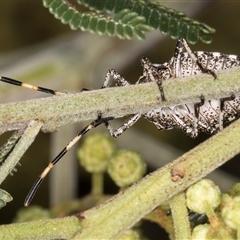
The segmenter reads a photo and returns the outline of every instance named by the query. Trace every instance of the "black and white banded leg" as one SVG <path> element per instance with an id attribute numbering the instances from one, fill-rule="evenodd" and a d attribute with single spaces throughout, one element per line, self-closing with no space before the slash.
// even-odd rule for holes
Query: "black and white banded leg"
<path id="1" fill-rule="evenodd" d="M 46 176 L 50 171 L 63 156 L 84 136 L 87 132 L 103 123 L 107 123 L 109 121 L 113 119 L 112 117 L 104 118 L 101 117 L 101 114 L 98 114 L 98 118 L 92 122 L 87 126 L 79 132 L 79 134 L 68 143 L 64 148 L 48 165 L 40 175 L 32 187 L 27 196 L 24 202 L 24 205 L 27 206 L 29 205 L 35 194 L 40 185 Z"/>
<path id="2" fill-rule="evenodd" d="M 161 98 L 162 101 L 166 101 L 166 100 L 163 89 L 162 83 L 162 79 L 158 72 L 159 70 L 163 68 L 166 69 L 166 67 L 162 65 L 160 65 L 158 66 L 152 63 L 151 63 L 149 59 L 145 57 L 144 56 L 141 60 L 141 61 L 143 68 L 143 74 L 140 78 L 137 83 L 148 82 L 156 82 L 158 86 L 160 92 Z"/>
<path id="3" fill-rule="evenodd" d="M 135 124 L 142 115 L 143 114 L 136 114 L 130 118 L 122 125 L 116 129 L 113 129 L 113 128 L 108 121 L 106 121 L 104 122 L 109 132 L 112 137 L 116 138 L 133 125 Z M 102 88 L 106 88 L 110 86 L 111 84 L 112 78 L 115 82 L 115 85 L 118 86 L 127 86 L 131 84 L 121 76 L 116 70 L 112 69 L 107 72 Z"/>
<path id="4" fill-rule="evenodd" d="M 104 118 L 101 117 L 101 114 L 98 114 L 98 118 L 92 122 L 90 124 L 80 131 L 78 135 L 68 143 L 60 153 L 51 161 L 38 178 L 32 187 L 27 196 L 24 203 L 25 206 L 28 206 L 33 198 L 37 190 L 42 182 L 46 176 L 59 160 L 73 147 L 73 145 L 77 143 L 87 132 L 103 123 L 105 123 L 113 119 L 112 117 Z M 37 91 L 43 92 L 48 94 L 57 95 L 66 94 L 61 92 L 50 89 L 37 86 L 26 83 L 13 79 L 6 77 L 0 76 L 0 81 L 10 84 L 27 88 Z"/>
<path id="5" fill-rule="evenodd" d="M 109 132 L 112 137 L 117 138 L 119 136 L 125 131 L 136 123 L 142 115 L 143 114 L 135 114 L 134 116 L 129 119 L 122 125 L 116 129 L 114 130 L 111 125 L 110 125 L 108 121 L 106 121 L 104 122 Z"/>
<path id="6" fill-rule="evenodd" d="M 193 126 L 194 130 L 191 136 L 193 138 L 197 137 L 198 133 L 198 120 L 200 111 L 200 107 L 204 105 L 205 99 L 203 95 L 201 95 L 200 98 L 200 102 L 195 103 L 194 106 L 194 124 Z"/>
<path id="7" fill-rule="evenodd" d="M 230 105 L 232 111 L 236 113 L 234 114 L 239 116 L 240 114 L 239 110 L 230 103 L 232 101 L 236 98 L 234 94 L 233 94 L 229 97 L 221 98 L 220 101 L 220 107 L 219 122 L 219 130 L 220 132 L 223 128 L 223 124 L 224 120 L 223 118 L 224 112 L 223 113 L 224 105 L 226 104 Z"/>
<path id="8" fill-rule="evenodd" d="M 143 68 L 143 75 L 138 79 L 139 80 L 135 83 L 138 84 L 146 82 L 156 82 L 158 86 L 160 93 L 162 101 L 164 101 L 166 100 L 163 89 L 162 84 L 162 80 L 158 72 L 159 70 L 159 68 L 167 68 L 164 66 L 156 66 L 150 62 L 148 58 L 144 57 L 141 59 L 141 63 Z M 102 88 L 106 88 L 110 86 L 113 78 L 114 81 L 115 79 L 115 85 L 118 86 L 127 86 L 131 84 L 121 76 L 116 70 L 112 69 L 107 72 L 104 83 L 103 82 Z"/>

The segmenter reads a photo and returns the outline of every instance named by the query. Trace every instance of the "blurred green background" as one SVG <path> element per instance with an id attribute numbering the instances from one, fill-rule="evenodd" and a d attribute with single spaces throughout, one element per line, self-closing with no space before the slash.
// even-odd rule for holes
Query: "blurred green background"
<path id="1" fill-rule="evenodd" d="M 41 1 L 0 1 L 0 69 L 5 72 L 0 74 L 10 77 L 15 77 L 15 73 L 5 69 L 11 69 L 12 64 L 20 64 L 36 52 L 41 53 L 41 49 L 45 50 L 58 39 L 64 38 L 64 35 L 75 36 L 81 35 L 85 38 L 96 38 L 95 45 L 86 45 L 84 54 L 78 53 L 80 58 L 74 57 L 74 61 L 69 63 L 79 70 L 73 74 L 78 75 L 77 79 L 81 79 L 81 83 L 71 83 L 71 75 L 74 72 L 69 67 L 64 68 L 64 72 L 58 82 L 44 81 L 44 83 L 37 83 L 47 87 L 52 86 L 60 90 L 79 91 L 82 87 L 95 88 L 100 88 L 107 70 L 116 67 L 126 79 L 131 79 L 135 82 L 141 73 L 141 67 L 138 59 L 143 55 L 147 56 L 153 62 L 162 63 L 169 60 L 173 53 L 176 41 L 167 36 L 162 39 L 162 34 L 157 31 L 154 41 L 147 35 L 145 44 L 136 39 L 131 40 L 139 46 L 139 53 L 135 53 L 134 59 L 129 52 L 121 53 L 117 52 L 129 45 L 129 40 L 120 40 L 116 38 L 111 39 L 107 36 L 103 36 L 91 35 L 89 32 L 71 31 L 68 25 L 63 25 L 60 21 L 55 19 L 43 6 Z M 189 46 L 194 50 L 202 50 L 236 54 L 240 56 L 240 33 L 239 28 L 240 16 L 239 12 L 240 6 L 240 2 L 215 1 L 203 2 L 187 1 L 185 2 L 177 1 L 173 3 L 175 10 L 187 9 L 190 13 L 189 15 L 199 21 L 203 22 L 216 29 L 216 33 L 213 36 L 213 42 L 207 45 L 200 42 L 193 46 Z M 18 168 L 18 172 L 4 182 L 2 188 L 9 192 L 13 196 L 14 201 L 8 204 L 5 208 L 1 209 L 1 223 L 10 223 L 17 209 L 23 206 L 23 201 L 32 184 L 50 159 L 49 151 L 50 145 L 50 134 L 43 134 L 41 133 L 31 147 L 24 156 L 21 162 L 22 166 Z M 192 148 L 200 142 L 207 138 L 206 134 L 202 134 L 196 139 L 191 139 L 185 136 L 185 134 L 174 130 L 170 131 L 158 132 L 154 126 L 144 120 L 136 124 L 136 128 L 142 132 L 147 131 L 157 142 L 161 140 L 184 152 Z M 2 94 L 1 102 L 9 101 L 14 97 L 15 100 L 34 98 L 36 96 L 46 96 L 28 92 L 29 90 L 21 89 L 5 85 L 4 90 L 0 90 Z M 48 185 L 46 180 L 33 201 L 47 208 L 49 195 L 46 189 Z M 222 166 L 225 170 L 238 177 L 239 177 L 239 156 Z M 97 53 L 97 44 L 102 44 L 106 50 L 104 54 Z M 21 75 L 27 75 L 31 68 L 30 62 L 29 67 L 25 67 L 22 71 Z M 1 145 L 9 135 L 4 134 L 1 139 Z M 99 80 L 94 83 L 90 80 L 90 76 Z M 72 138 L 63 137 L 65 144 Z M 45 48 L 44 43 L 49 40 L 52 40 Z M 117 65 L 121 58 L 121 66 Z M 8 87 L 12 92 L 7 92 Z M 159 41 L 155 40 L 159 35 Z M 68 38 L 62 41 L 68 42 Z M 89 183 L 83 184 L 89 187 Z M 64 51 L 70 50 L 65 47 Z M 161 155 L 161 150 L 159 149 L 159 155 Z M 20 79 L 27 82 L 27 79 Z M 81 40 L 78 45 L 82 45 Z M 85 60 L 89 64 L 85 65 Z M 68 127 L 65 131 L 69 132 Z M 64 145 L 62 143 L 60 150 Z M 110 51 L 112 55 L 108 55 Z M 123 56 L 126 60 L 122 60 Z M 128 137 L 130 133 L 126 133 Z"/>

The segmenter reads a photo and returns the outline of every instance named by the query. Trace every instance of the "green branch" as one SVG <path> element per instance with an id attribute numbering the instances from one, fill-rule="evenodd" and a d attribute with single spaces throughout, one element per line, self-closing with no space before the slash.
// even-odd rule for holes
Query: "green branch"
<path id="1" fill-rule="evenodd" d="M 184 190 L 195 182 L 199 180 L 234 156 L 240 152 L 239 146 L 240 144 L 240 121 L 237 121 L 219 133 L 177 159 L 158 170 L 148 175 L 142 180 L 125 191 L 120 193 L 108 201 L 103 205 L 87 211 L 81 214 L 81 216 L 84 220 L 84 230 L 80 233 L 73 239 L 112 239 L 116 238 L 127 229 L 134 225 L 137 222 L 145 215 L 162 203 L 170 199 L 171 197 Z M 182 178 L 177 181 L 173 181 L 171 174 L 173 170 L 181 169 Z"/>
<path id="2" fill-rule="evenodd" d="M 144 216 L 162 203 L 170 199 L 171 197 L 184 190 L 195 182 L 199 180 L 234 156 L 240 152 L 239 146 L 240 144 L 240 121 L 236 121 L 219 133 L 177 159 L 158 170 L 148 175 L 143 179 L 131 187 L 115 196 L 100 206 L 91 209 L 84 212 L 79 215 L 83 227 L 80 232 L 80 224 L 76 218 L 65 218 L 53 220 L 45 220 L 28 223 L 18 224 L 4 225 L 0 227 L 0 239 L 23 239 L 51 239 L 62 238 L 58 235 L 61 234 L 64 228 L 65 237 L 75 236 L 71 239 L 115 239 L 141 219 Z M 177 172 L 181 170 L 181 178 L 177 179 L 172 176 L 173 172 Z M 54 227 L 50 224 L 58 223 Z M 67 223 L 67 219 L 71 220 Z"/>
<path id="3" fill-rule="evenodd" d="M 49 220 L 41 220 L 37 221 L 20 223 L 5 225 L 0 225 L 0 239 L 9 240 L 17 239 L 18 240 L 40 240 L 45 239 L 43 240 L 62 239 L 71 239 L 81 228 L 81 224 L 76 217 L 64 217 L 66 218 L 61 218 Z"/>
<path id="4" fill-rule="evenodd" d="M 1 174 L 0 175 L 0 185 L 15 167 L 23 155 L 35 139 L 41 128 L 42 124 L 41 122 L 37 121 L 30 121 L 27 127 L 23 133 L 23 134 L 11 153 L 10 154 L 5 162 L 1 165 L 0 170 Z"/>
<path id="5" fill-rule="evenodd" d="M 203 94 L 206 100 L 211 99 L 227 97 L 238 92 L 240 88 L 240 67 L 218 72 L 217 75 L 218 77 L 215 81 L 211 75 L 204 74 L 196 76 L 169 80 L 163 83 L 164 90 L 167 101 L 163 102 L 159 99 L 159 90 L 155 83 L 150 83 L 135 85 L 124 87 L 119 87 L 69 94 L 64 94 L 60 96 L 30 100 L 16 103 L 0 104 L 0 132 L 10 131 L 24 127 L 32 120 L 41 121 L 43 125 L 42 130 L 51 132 L 58 130 L 61 126 L 92 119 L 95 119 L 100 111 L 104 117 L 111 116 L 115 118 L 120 118 L 126 115 L 149 111 L 150 109 L 186 103 L 194 103 L 199 102 L 199 97 Z"/>
<path id="6" fill-rule="evenodd" d="M 142 180 L 125 191 L 118 194 L 104 204 L 80 214 L 80 219 L 82 219 L 83 229 L 72 239 L 112 239 L 121 235 L 124 231 L 132 226 L 145 215 L 162 203 L 168 200 L 176 194 L 182 191 L 195 182 L 199 180 L 234 156 L 239 153 L 240 137 L 240 121 L 236 121 L 219 133 L 201 144 L 176 160 L 168 164 L 162 168 L 148 175 Z M 77 233 L 80 229 L 80 224 L 76 218 L 62 218 L 62 219 L 38 221 L 34 222 L 21 224 L 4 225 L 0 227 L 0 239 L 25 239 L 42 239 L 69 238 Z M 173 178 L 172 173 L 181 171 L 180 178 Z M 59 237 L 59 234 L 63 234 L 63 227 L 66 235 Z M 66 219 L 72 220 L 68 224 Z M 57 225 L 51 226 L 57 222 Z"/>
<path id="7" fill-rule="evenodd" d="M 173 220 L 174 227 L 174 231 L 175 239 L 178 240 L 187 239 L 191 239 L 191 230 L 190 223 L 188 217 L 188 212 L 186 204 L 185 192 L 180 192 L 174 196 L 169 200 L 170 204 L 171 212 Z"/>

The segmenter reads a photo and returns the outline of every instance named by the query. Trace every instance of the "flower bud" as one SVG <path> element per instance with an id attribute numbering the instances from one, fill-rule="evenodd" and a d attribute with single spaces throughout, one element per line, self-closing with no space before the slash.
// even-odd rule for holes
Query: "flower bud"
<path id="1" fill-rule="evenodd" d="M 114 181 L 119 187 L 125 187 L 134 183 L 140 179 L 141 179 L 144 174 L 146 170 L 146 165 L 142 159 L 140 155 L 134 152 L 125 150 L 122 150 L 118 152 L 116 156 L 111 159 L 108 166 L 108 172 L 111 177 Z"/>
<path id="2" fill-rule="evenodd" d="M 223 220 L 226 224 L 228 226 L 233 229 L 239 229 L 240 227 L 240 196 L 236 196 L 231 199 L 224 205 L 222 209 L 221 214 Z"/>
<path id="3" fill-rule="evenodd" d="M 142 239 L 142 237 L 139 231 L 131 229 L 130 229 L 126 231 L 117 239 L 120 240 L 138 240 Z"/>
<path id="4" fill-rule="evenodd" d="M 236 183 L 234 184 L 233 185 L 228 191 L 228 194 L 231 196 L 240 196 L 240 183 Z"/>
<path id="5" fill-rule="evenodd" d="M 198 213 L 203 214 L 205 214 L 207 209 L 205 208 L 210 205 L 212 209 L 214 209 L 220 204 L 221 200 L 221 193 L 219 187 L 214 184 L 214 182 L 208 179 L 203 179 L 188 188 L 186 194 L 186 199 L 187 207 L 191 210 Z"/>
<path id="6" fill-rule="evenodd" d="M 79 159 L 80 164 L 89 172 L 93 173 L 94 172 L 103 172 L 106 170 L 109 160 L 112 156 L 115 151 L 115 147 L 114 142 L 107 134 L 99 133 L 88 136 L 87 139 L 86 137 L 84 144 L 80 148 L 77 153 L 77 155 Z"/>
<path id="7" fill-rule="evenodd" d="M 193 229 L 191 239 L 194 240 L 199 239 L 203 240 L 207 239 L 205 240 L 210 240 L 207 236 L 211 227 L 209 224 L 202 224 L 204 225 L 199 225 L 197 226 Z"/>
<path id="8" fill-rule="evenodd" d="M 27 208 L 22 208 L 19 210 L 18 211 L 16 216 L 14 220 L 14 222 L 24 222 L 38 220 L 46 219 L 50 219 L 51 217 L 51 216 L 50 212 L 46 209 L 43 208 L 39 206 L 30 206 Z"/>

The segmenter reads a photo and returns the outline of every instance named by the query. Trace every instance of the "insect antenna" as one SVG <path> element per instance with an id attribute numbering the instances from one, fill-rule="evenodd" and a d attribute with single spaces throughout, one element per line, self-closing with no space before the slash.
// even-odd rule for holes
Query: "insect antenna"
<path id="1" fill-rule="evenodd" d="M 26 198 L 24 202 L 24 206 L 28 206 L 33 198 L 40 185 L 46 176 L 59 160 L 71 149 L 73 145 L 79 141 L 82 137 L 83 136 L 90 130 L 97 127 L 98 126 L 103 123 L 105 123 L 109 121 L 114 119 L 113 117 L 103 118 L 102 118 L 100 112 L 98 115 L 98 118 L 92 122 L 87 126 L 79 132 L 79 134 L 68 143 L 64 148 L 48 165 L 41 174 L 33 185 Z"/>
<path id="2" fill-rule="evenodd" d="M 51 89 L 45 88 L 39 86 L 33 85 L 26 83 L 10 78 L 2 76 L 0 76 L 0 81 L 17 86 L 19 86 L 31 89 L 37 91 L 43 92 L 49 94 L 55 95 L 59 95 L 63 93 L 62 92 L 56 91 Z"/>

